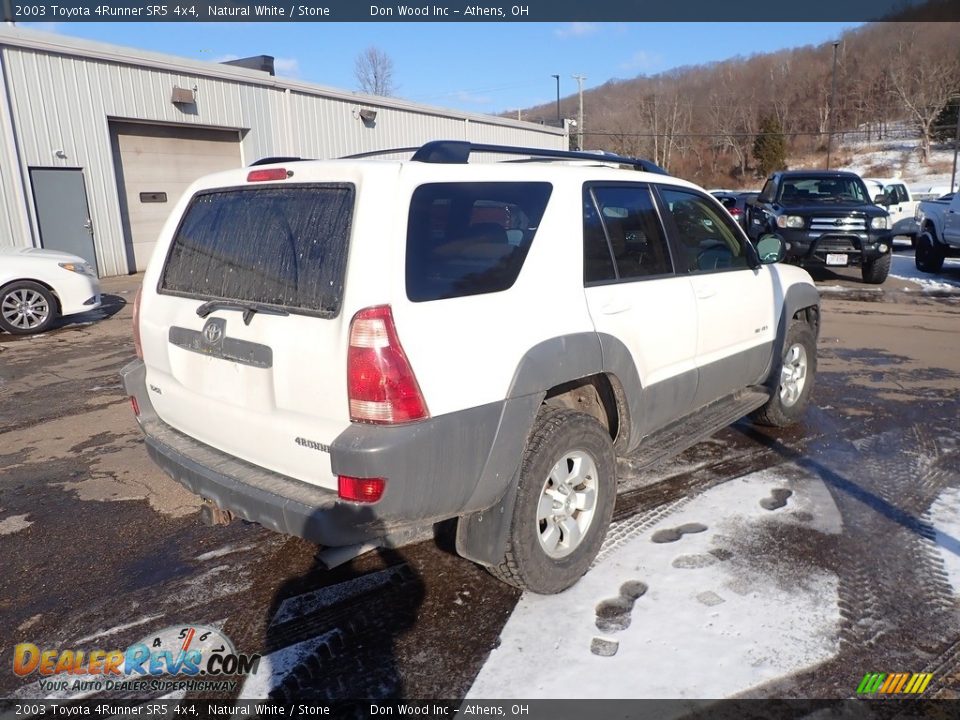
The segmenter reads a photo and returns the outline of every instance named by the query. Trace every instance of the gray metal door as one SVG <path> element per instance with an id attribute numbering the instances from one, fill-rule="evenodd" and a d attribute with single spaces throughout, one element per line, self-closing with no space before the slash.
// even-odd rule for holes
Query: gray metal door
<path id="1" fill-rule="evenodd" d="M 30 176 L 38 220 L 41 244 L 43 248 L 67 252 L 83 258 L 95 268 L 97 267 L 92 226 L 89 214 L 83 172 L 79 169 L 45 168 L 30 168 Z"/>

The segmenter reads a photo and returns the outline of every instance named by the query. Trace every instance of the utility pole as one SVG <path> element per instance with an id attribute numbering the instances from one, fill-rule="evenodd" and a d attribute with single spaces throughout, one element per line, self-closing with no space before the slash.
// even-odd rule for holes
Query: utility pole
<path id="1" fill-rule="evenodd" d="M 560 74 L 553 74 L 552 76 L 556 81 L 556 118 L 558 127 L 562 127 L 561 120 L 560 97 Z"/>
<path id="2" fill-rule="evenodd" d="M 950 192 L 954 192 L 956 188 L 955 181 L 956 183 L 958 154 L 958 148 L 960 148 L 960 97 L 957 100 L 957 114 L 955 124 L 954 148 L 952 169 L 950 185 Z"/>
<path id="3" fill-rule="evenodd" d="M 835 90 L 836 88 L 836 74 L 837 52 L 840 42 L 836 40 L 833 44 L 834 53 L 833 54 L 832 81 L 830 103 L 828 111 L 828 134 L 827 157 L 826 169 L 829 170 L 831 165 L 831 150 L 834 121 Z"/>
<path id="4" fill-rule="evenodd" d="M 577 133 L 578 135 L 577 150 L 583 150 L 583 82 L 586 78 L 586 76 L 580 75 L 574 75 L 573 77 L 578 83 L 579 106 L 577 123 L 578 123 Z"/>

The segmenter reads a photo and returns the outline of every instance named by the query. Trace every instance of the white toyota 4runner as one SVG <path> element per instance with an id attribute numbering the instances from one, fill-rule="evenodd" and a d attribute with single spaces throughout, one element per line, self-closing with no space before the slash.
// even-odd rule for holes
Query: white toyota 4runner
<path id="1" fill-rule="evenodd" d="M 615 456 L 628 454 L 652 465 L 750 413 L 760 422 L 781 426 L 797 420 L 808 401 L 815 373 L 819 296 L 806 271 L 777 263 L 784 253 L 781 238 L 767 235 L 754 247 L 714 197 L 645 161 L 611 156 L 438 141 L 422 146 L 408 162 L 360 157 L 323 161 L 283 160 L 205 177 L 188 189 L 163 229 L 133 310 L 138 359 L 122 371 L 150 456 L 171 476 L 207 501 L 207 518 L 240 517 L 330 548 L 397 544 L 414 529 L 457 517 L 456 550 L 508 583 L 540 593 L 555 593 L 575 583 L 595 558 L 611 520 L 617 489 Z M 527 156 L 524 161 L 468 162 L 472 153 Z"/>

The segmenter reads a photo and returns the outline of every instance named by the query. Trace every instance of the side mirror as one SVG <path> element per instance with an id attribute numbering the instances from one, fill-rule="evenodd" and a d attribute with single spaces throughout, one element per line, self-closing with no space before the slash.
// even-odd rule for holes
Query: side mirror
<path id="1" fill-rule="evenodd" d="M 762 264 L 771 264 L 779 262 L 784 258 L 785 252 L 784 241 L 779 235 L 771 234 L 766 234 L 759 239 L 756 245 L 757 252 Z"/>
<path id="2" fill-rule="evenodd" d="M 889 201 L 887 195 L 883 193 L 874 196 L 874 203 L 878 205 L 885 206 L 889 205 Z"/>

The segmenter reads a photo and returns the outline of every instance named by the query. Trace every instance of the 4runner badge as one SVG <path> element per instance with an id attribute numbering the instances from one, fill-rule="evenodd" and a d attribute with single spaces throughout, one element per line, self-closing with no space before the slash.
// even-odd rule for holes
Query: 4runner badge
<path id="1" fill-rule="evenodd" d="M 202 330 L 202 335 L 206 343 L 212 345 L 219 343 L 223 338 L 225 327 L 225 320 L 221 318 L 210 318 L 205 324 Z"/>
<path id="2" fill-rule="evenodd" d="M 300 437 L 296 437 L 295 443 L 303 447 L 330 453 L 330 448 L 328 445 Z"/>

